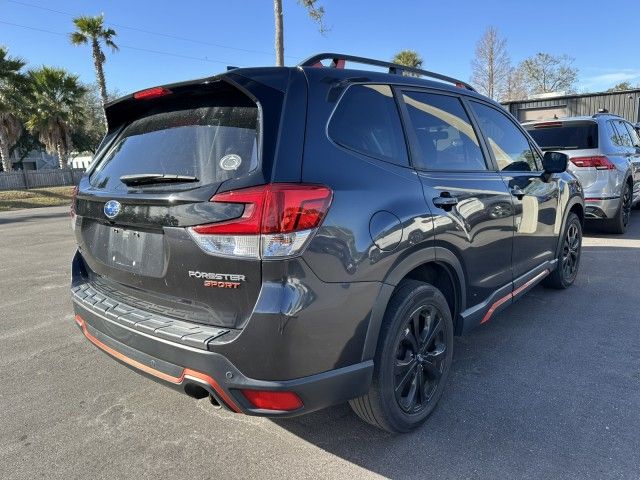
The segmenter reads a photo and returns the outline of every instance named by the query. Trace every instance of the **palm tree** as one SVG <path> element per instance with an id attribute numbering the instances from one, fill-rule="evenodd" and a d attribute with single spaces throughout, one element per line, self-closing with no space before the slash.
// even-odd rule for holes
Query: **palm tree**
<path id="1" fill-rule="evenodd" d="M 87 89 L 81 85 L 77 76 L 68 73 L 62 69 L 44 66 L 39 69 L 27 72 L 30 84 L 29 112 L 27 116 L 26 125 L 30 132 L 35 135 L 44 146 L 47 152 L 58 157 L 60 168 L 66 168 L 68 156 L 72 148 L 71 136 L 72 128 L 81 122 L 83 115 L 83 108 L 82 101 Z"/>
<path id="2" fill-rule="evenodd" d="M 282 0 L 274 0 L 275 34 L 276 66 L 284 66 L 284 34 L 283 17 Z M 323 21 L 325 12 L 324 7 L 316 5 L 318 0 L 298 0 L 298 3 L 306 8 L 311 19 L 317 23 L 320 33 L 324 35 L 328 31 Z"/>
<path id="3" fill-rule="evenodd" d="M 91 44 L 93 60 L 103 105 L 107 103 L 108 97 L 103 67 L 106 57 L 101 47 L 101 41 L 114 52 L 118 50 L 118 47 L 113 40 L 117 33 L 113 29 L 104 27 L 104 16 L 100 15 L 94 17 L 86 16 L 75 17 L 73 21 L 77 30 L 70 34 L 71 43 L 75 45 L 82 45 Z"/>
<path id="4" fill-rule="evenodd" d="M 20 71 L 26 63 L 20 58 L 9 56 L 6 48 L 0 46 L 0 157 L 3 171 L 12 171 L 12 163 L 9 157 L 11 148 L 18 140 L 22 132 L 22 123 L 18 115 L 20 108 L 20 102 L 22 98 L 19 91 L 21 86 L 24 85 L 24 78 Z"/>
<path id="5" fill-rule="evenodd" d="M 421 68 L 423 64 L 423 60 L 417 52 L 413 50 L 401 50 L 393 57 L 392 62 L 401 65 L 416 68 Z"/>

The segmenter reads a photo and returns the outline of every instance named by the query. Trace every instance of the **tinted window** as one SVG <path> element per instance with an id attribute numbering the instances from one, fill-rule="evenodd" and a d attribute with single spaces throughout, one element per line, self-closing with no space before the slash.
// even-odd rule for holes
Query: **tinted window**
<path id="1" fill-rule="evenodd" d="M 540 124 L 529 127 L 528 132 L 540 147 L 544 150 L 592 149 L 598 148 L 598 125 L 594 122 L 572 123 L 559 124 L 554 122 L 550 124 Z"/>
<path id="2" fill-rule="evenodd" d="M 640 136 L 639 138 L 638 133 L 636 130 L 630 123 L 624 122 L 624 125 L 627 129 L 631 138 L 633 146 L 640 147 Z"/>
<path id="3" fill-rule="evenodd" d="M 407 107 L 420 152 L 416 161 L 416 167 L 437 170 L 486 170 L 486 164 L 480 147 L 478 139 L 467 114 L 458 98 L 450 96 L 418 92 L 403 92 L 403 99 Z"/>
<path id="4" fill-rule="evenodd" d="M 406 147 L 397 107 L 390 87 L 385 85 L 357 85 L 349 88 L 343 96 L 333 115 L 328 131 L 331 138 L 340 145 L 367 155 L 406 166 L 408 164 Z"/>
<path id="5" fill-rule="evenodd" d="M 613 125 L 615 134 L 611 137 L 613 144 L 624 147 L 633 147 L 633 142 L 631 137 L 625 126 L 625 122 L 620 120 L 616 120 L 609 122 Z"/>
<path id="6" fill-rule="evenodd" d="M 528 139 L 505 114 L 489 106 L 475 102 L 471 102 L 472 107 L 478 119 L 482 131 L 488 143 L 500 170 L 515 171 L 535 171 L 540 169 L 536 162 Z"/>
<path id="7" fill-rule="evenodd" d="M 199 182 L 181 185 L 188 188 L 200 185 L 221 182 L 228 179 L 238 177 L 256 168 L 258 163 L 258 107 L 254 106 L 210 106 L 157 113 L 133 121 L 123 131 L 92 174 L 90 181 L 93 186 L 114 191 L 126 191 L 128 187 L 119 180 L 122 175 L 156 174 L 195 176 Z M 163 185 L 153 184 L 143 188 L 180 188 L 180 184 Z"/>

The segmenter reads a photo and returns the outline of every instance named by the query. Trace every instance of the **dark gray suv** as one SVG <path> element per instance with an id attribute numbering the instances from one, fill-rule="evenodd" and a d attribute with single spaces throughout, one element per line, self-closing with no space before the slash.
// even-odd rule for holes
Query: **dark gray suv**
<path id="1" fill-rule="evenodd" d="M 109 130 L 92 167 L 79 185 L 72 212 L 78 249 L 73 261 L 72 292 L 77 323 L 88 340 L 120 362 L 166 384 L 239 413 L 270 416 L 298 415 L 348 400 L 361 418 L 389 431 L 407 431 L 421 424 L 434 408 L 445 386 L 453 355 L 453 338 L 487 321 L 542 280 L 555 289 L 572 285 L 579 269 L 584 203 L 580 183 L 566 172 L 567 157 L 559 152 L 543 154 L 519 124 L 503 109 L 462 82 L 437 74 L 374 60 L 337 54 L 320 54 L 293 68 L 238 68 L 210 78 L 143 90 L 107 106 Z M 345 62 L 382 67 L 384 72 L 345 68 Z"/>

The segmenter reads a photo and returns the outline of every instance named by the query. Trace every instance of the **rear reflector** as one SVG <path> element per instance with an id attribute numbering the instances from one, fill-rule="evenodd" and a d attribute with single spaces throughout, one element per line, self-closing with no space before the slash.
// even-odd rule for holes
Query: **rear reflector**
<path id="1" fill-rule="evenodd" d="M 599 170 L 613 170 L 617 167 L 605 156 L 589 156 L 587 157 L 575 157 L 570 159 L 572 163 L 576 166 L 580 168 L 595 168 Z"/>
<path id="2" fill-rule="evenodd" d="M 172 91 L 166 88 L 162 87 L 156 87 L 140 91 L 133 94 L 134 99 L 141 100 L 145 100 L 159 97 L 168 95 L 172 93 Z"/>
<path id="3" fill-rule="evenodd" d="M 325 186 L 301 184 L 269 184 L 221 193 L 214 196 L 210 201 L 222 203 L 244 203 L 244 213 L 239 217 L 233 220 L 192 227 L 188 230 L 193 238 L 204 251 L 213 255 L 235 256 L 250 258 L 281 258 L 299 254 L 314 231 L 322 222 L 329 208 L 332 198 L 332 191 Z"/>
<path id="4" fill-rule="evenodd" d="M 241 390 L 246 399 L 252 404 L 254 408 L 267 410 L 282 411 L 291 411 L 296 410 L 302 407 L 303 403 L 299 396 L 295 392 L 281 391 L 270 391 L 248 390 Z"/>

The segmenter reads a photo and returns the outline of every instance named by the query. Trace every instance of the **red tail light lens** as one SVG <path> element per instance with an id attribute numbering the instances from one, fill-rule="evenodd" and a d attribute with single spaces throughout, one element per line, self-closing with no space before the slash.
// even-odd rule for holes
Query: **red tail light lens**
<path id="1" fill-rule="evenodd" d="M 134 99 L 139 100 L 143 100 L 155 98 L 168 95 L 172 93 L 172 91 L 166 88 L 162 87 L 156 87 L 140 91 L 133 94 Z"/>
<path id="2" fill-rule="evenodd" d="M 242 390 L 242 392 L 245 397 L 255 408 L 260 409 L 280 411 L 291 411 L 296 410 L 302 407 L 303 403 L 299 396 L 295 392 L 281 391 L 270 391 L 248 390 Z"/>
<path id="3" fill-rule="evenodd" d="M 300 253 L 313 235 L 314 231 L 323 221 L 330 206 L 333 194 L 331 190 L 325 186 L 302 184 L 281 184 L 270 184 L 222 193 L 214 196 L 210 201 L 222 203 L 239 203 L 244 205 L 243 215 L 233 220 L 192 227 L 188 230 L 194 239 L 203 250 L 212 255 L 251 258 L 280 258 L 289 257 Z"/>
<path id="4" fill-rule="evenodd" d="M 194 227 L 194 231 L 201 234 L 264 234 L 287 233 L 315 228 L 319 226 L 327 213 L 332 197 L 332 190 L 323 186 L 298 184 L 270 184 L 262 186 L 227 192 L 215 195 L 212 199 L 213 202 L 228 203 L 241 203 L 246 206 L 242 217 L 230 221 Z"/>
<path id="5" fill-rule="evenodd" d="M 580 168 L 589 168 L 587 167 L 595 168 L 599 170 L 613 170 L 617 167 L 605 156 L 588 156 L 586 157 L 577 157 L 571 158 L 571 162 L 576 166 Z"/>

